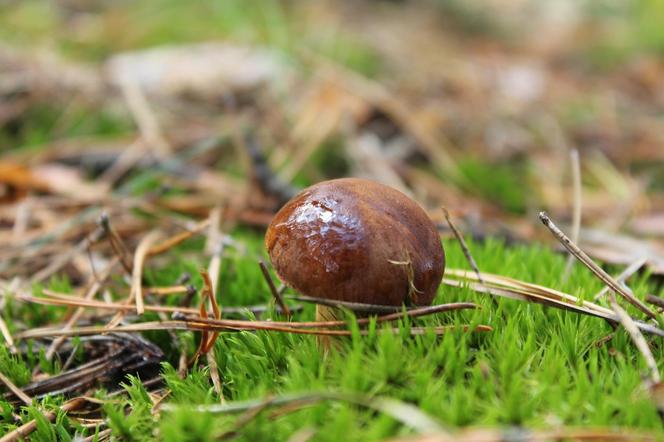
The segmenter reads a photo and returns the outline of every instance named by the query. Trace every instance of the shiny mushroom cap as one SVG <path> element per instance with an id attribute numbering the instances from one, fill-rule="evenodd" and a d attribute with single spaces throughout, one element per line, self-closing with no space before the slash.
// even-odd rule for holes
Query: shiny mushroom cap
<path id="1" fill-rule="evenodd" d="M 445 261 L 444 251 L 435 226 L 421 207 L 406 195 L 390 187 L 366 179 L 347 178 L 322 182 L 303 190 L 286 204 L 275 216 L 267 230 L 265 241 L 269 256 L 279 278 L 287 285 L 308 296 L 352 302 L 387 305 L 427 305 L 431 303 L 444 273 Z"/>

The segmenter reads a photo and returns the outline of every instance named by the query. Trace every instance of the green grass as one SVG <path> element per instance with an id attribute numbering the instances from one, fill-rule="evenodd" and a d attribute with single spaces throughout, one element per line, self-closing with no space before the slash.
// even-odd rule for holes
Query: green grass
<path id="1" fill-rule="evenodd" d="M 601 320 L 509 300 L 498 300 L 498 311 L 486 297 L 464 289 L 440 288 L 436 302 L 472 301 L 484 306 L 481 310 L 455 313 L 419 321 L 426 324 L 485 323 L 496 328 L 490 333 L 452 332 L 441 337 L 374 334 L 341 340 L 340 349 L 324 356 L 313 337 L 265 332 L 222 333 L 214 348 L 223 383 L 226 402 L 305 392 L 328 391 L 394 398 L 416 405 L 448 427 L 475 425 L 492 426 L 521 425 L 540 429 L 560 425 L 583 426 L 594 425 L 636 427 L 664 432 L 655 407 L 641 388 L 645 365 L 626 333 L 620 329 L 607 345 L 596 345 L 612 329 Z M 181 411 L 162 412 L 159 419 L 150 414 L 151 404 L 138 379 L 127 379 L 128 396 L 123 404 L 108 404 L 104 408 L 114 433 L 126 440 L 150 440 L 156 433 L 165 440 L 211 440 L 217 435 L 232 430 L 238 416 L 228 415 L 192 414 L 190 405 L 218 403 L 206 368 L 196 368 L 182 381 L 172 368 L 177 362 L 177 351 L 167 351 L 169 359 L 163 366 L 163 374 L 172 393 L 167 402 L 183 405 Z M 240 440 L 283 440 L 302 427 L 314 428 L 317 440 L 377 440 L 411 431 L 387 415 L 343 402 L 322 402 L 276 418 L 265 412 L 242 428 Z M 506 247 L 496 240 L 470 245 L 482 269 L 554 287 L 590 298 L 601 286 L 585 269 L 576 268 L 568 283 L 560 282 L 565 258 L 539 246 Z M 220 298 L 223 305 L 245 305 L 270 299 L 255 258 L 263 254 L 260 234 L 241 230 L 235 236 L 247 244 L 247 254 L 232 250 L 223 261 Z M 173 265 L 147 272 L 151 283 L 172 283 L 183 272 L 194 272 L 206 264 L 198 248 L 203 244 L 194 240 L 177 251 Z M 63 310 L 41 306 L 12 305 L 4 313 L 5 319 L 39 325 L 44 317 L 56 320 Z M 0 368 L 18 384 L 26 383 L 26 374 L 40 358 L 22 362 L 4 351 L 0 353 Z M 77 427 L 65 417 L 52 426 L 43 423 L 33 440 L 48 440 L 54 432 L 73 435 Z M 445 242 L 449 267 L 465 267 L 464 260 L 455 242 Z M 652 289 L 645 274 L 631 284 L 636 293 L 642 295 Z M 166 333 L 150 333 L 150 338 L 168 350 L 170 339 Z M 313 308 L 308 306 L 297 320 L 313 320 Z M 664 352 L 654 343 L 656 359 L 661 362 Z M 185 331 L 190 351 L 196 338 Z M 134 409 L 129 418 L 124 415 L 125 405 Z M 6 422 L 0 425 L 0 432 L 13 428 Z M 34 411 L 21 414 L 26 419 L 34 417 Z M 6 414 L 7 404 L 0 402 L 0 411 Z M 401 322 L 400 326 L 406 331 L 410 322 Z M 49 311 L 48 315 L 36 315 L 37 311 Z"/>
<path id="2" fill-rule="evenodd" d="M 462 176 L 458 183 L 460 187 L 470 194 L 476 195 L 509 212 L 524 214 L 527 208 L 529 188 L 528 180 L 529 180 L 528 162 L 521 159 L 513 159 L 508 162 L 492 162 L 474 157 L 468 156 L 460 159 L 458 165 Z"/>
<path id="3" fill-rule="evenodd" d="M 4 41 L 20 46 L 47 46 L 68 57 L 86 61 L 101 61 L 116 52 L 169 44 L 184 44 L 210 40 L 227 40 L 231 42 L 267 46 L 297 59 L 303 48 L 332 59 L 368 75 L 376 74 L 380 66 L 380 59 L 373 50 L 358 39 L 348 34 L 341 28 L 321 27 L 307 21 L 303 15 L 308 9 L 306 5 L 293 1 L 232 0 L 183 2 L 172 0 L 151 1 L 141 0 L 125 4 L 110 3 L 102 10 L 91 8 L 91 12 L 68 22 L 52 3 L 44 0 L 28 0 L 0 7 L 0 36 Z"/>
<path id="4" fill-rule="evenodd" d="M 29 53 L 36 49 L 52 51 L 68 60 L 87 63 L 101 63 L 116 53 L 163 45 L 188 44 L 212 40 L 266 47 L 282 55 L 292 64 L 306 71 L 306 63 L 302 59 L 303 54 L 310 52 L 339 63 L 368 76 L 377 75 L 382 63 L 376 51 L 342 29 L 333 27 L 320 27 L 306 20 L 303 9 L 297 2 L 287 1 L 236 0 L 183 2 L 170 0 L 156 2 L 148 0 L 117 4 L 111 3 L 98 10 L 93 7 L 86 13 L 67 18 L 52 2 L 41 0 L 27 0 L 0 5 L 0 40 L 17 48 L 25 48 Z M 35 148 L 52 141 L 91 135 L 98 137 L 123 135 L 131 132 L 133 124 L 126 115 L 120 116 L 86 102 L 83 96 L 73 96 L 64 103 L 41 103 L 31 107 L 16 121 L 0 129 L 0 151 L 11 148 Z"/>

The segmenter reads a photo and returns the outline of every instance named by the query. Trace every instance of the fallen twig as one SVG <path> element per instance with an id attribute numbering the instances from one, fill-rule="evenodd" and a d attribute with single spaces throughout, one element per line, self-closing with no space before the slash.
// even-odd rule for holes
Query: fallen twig
<path id="1" fill-rule="evenodd" d="M 540 212 L 539 217 L 542 222 L 554 235 L 569 252 L 585 265 L 603 282 L 634 306 L 654 320 L 658 315 L 650 309 L 647 305 L 634 296 L 630 289 L 623 286 L 616 281 L 602 269 L 586 254 L 563 233 L 553 222 L 545 212 Z"/>
<path id="2" fill-rule="evenodd" d="M 619 319 L 612 310 L 587 301 L 583 301 L 571 295 L 556 290 L 506 277 L 484 273 L 482 275 L 485 281 L 485 285 L 474 282 L 477 277 L 473 273 L 464 270 L 448 269 L 442 283 L 451 286 L 460 288 L 467 287 L 475 291 L 522 301 L 533 302 L 574 312 L 602 318 L 613 323 L 619 323 Z M 664 337 L 664 330 L 646 322 L 634 321 L 638 328 L 642 331 Z M 461 278 L 458 281 L 452 278 Z"/>
<path id="3" fill-rule="evenodd" d="M 89 236 L 87 236 L 72 248 L 67 249 L 64 253 L 60 255 L 49 263 L 46 267 L 34 274 L 30 280 L 33 283 L 42 282 L 66 265 L 73 257 L 87 249 L 88 247 L 101 239 L 105 233 L 105 229 L 99 225 Z"/>
<path id="4" fill-rule="evenodd" d="M 572 149 L 570 153 L 573 181 L 573 206 L 572 229 L 571 237 L 573 242 L 577 243 L 579 239 L 582 211 L 582 194 L 581 171 L 579 153 L 577 149 Z M 571 273 L 574 258 L 571 254 L 567 260 L 563 276 L 563 281 L 567 281 Z"/>
<path id="5" fill-rule="evenodd" d="M 106 279 L 110 276 L 111 272 L 115 266 L 120 260 L 118 256 L 115 256 L 110 262 L 102 275 L 95 279 L 95 280 L 87 291 L 82 299 L 87 300 L 91 300 L 99 290 Z M 78 307 L 65 323 L 64 328 L 71 328 L 79 320 L 82 315 L 84 310 L 82 307 Z M 51 360 L 53 356 L 63 341 L 61 337 L 53 340 L 53 341 L 47 350 L 45 355 L 47 360 Z"/>
<path id="6" fill-rule="evenodd" d="M 285 313 L 287 318 L 290 319 L 291 315 L 290 310 L 287 305 L 284 301 L 279 291 L 276 287 L 273 280 L 270 275 L 267 266 L 262 259 L 259 262 L 259 266 L 264 277 L 267 283 L 271 293 L 283 312 Z"/>
<path id="7" fill-rule="evenodd" d="M 11 353 L 16 353 L 16 349 L 13 338 L 2 316 L 0 316 L 0 332 L 5 340 L 8 347 Z"/>
<path id="8" fill-rule="evenodd" d="M 445 219 L 461 247 L 464 255 L 467 261 L 477 276 L 479 282 L 483 284 L 484 282 L 482 279 L 481 273 L 478 266 L 471 253 L 464 239 L 462 234 L 460 233 L 451 219 L 447 208 L 443 207 L 443 211 Z"/>
<path id="9" fill-rule="evenodd" d="M 143 267 L 145 259 L 148 255 L 153 243 L 158 239 L 159 235 L 158 231 L 152 231 L 145 236 L 139 243 L 135 252 L 133 264 L 131 287 L 129 298 L 136 300 L 136 308 L 137 314 L 142 315 L 144 312 L 144 306 L 142 286 L 142 281 Z"/>
<path id="10" fill-rule="evenodd" d="M 37 428 L 37 421 L 34 419 L 1 437 L 0 442 L 14 442 L 25 439 Z M 75 410 L 81 407 L 86 401 L 84 398 L 74 398 L 64 403 L 60 408 L 61 411 L 65 413 Z M 43 415 L 48 421 L 52 421 L 56 418 L 57 414 L 56 412 L 48 412 Z"/>
<path id="11" fill-rule="evenodd" d="M 16 396 L 23 402 L 27 405 L 32 405 L 32 398 L 24 392 L 17 386 L 7 377 L 2 373 L 0 371 L 0 382 L 4 383 L 7 388 Z"/>
<path id="12" fill-rule="evenodd" d="M 646 299 L 648 302 L 661 308 L 664 308 L 664 298 L 659 297 L 651 294 L 646 294 Z"/>
<path id="13" fill-rule="evenodd" d="M 245 325 L 231 325 L 209 324 L 192 319 L 185 321 L 156 321 L 127 325 L 121 325 L 113 327 L 95 326 L 88 326 L 65 330 L 52 328 L 27 330 L 16 335 L 16 339 L 23 339 L 58 336 L 85 336 L 101 334 L 112 332 L 140 332 L 166 330 L 191 330 L 221 332 L 254 331 L 260 330 L 308 335 L 337 336 L 351 336 L 354 332 L 350 330 L 306 329 L 275 325 L 269 321 L 261 322 L 256 321 Z M 477 325 L 472 327 L 463 325 L 457 325 L 430 327 L 410 327 L 409 332 L 410 336 L 423 335 L 430 332 L 436 335 L 440 335 L 459 328 L 464 331 L 473 331 L 488 332 L 493 331 L 492 327 L 485 325 Z M 400 334 L 402 329 L 396 328 L 376 329 L 377 334 L 385 333 Z M 370 330 L 358 330 L 359 335 L 369 335 Z"/>
<path id="14" fill-rule="evenodd" d="M 647 263 L 647 257 L 643 257 L 638 259 L 632 263 L 627 267 L 614 279 L 618 282 L 622 284 Z M 610 289 L 608 286 L 604 286 L 593 298 L 594 301 L 596 301 L 608 293 Z"/>
<path id="15" fill-rule="evenodd" d="M 154 256 L 165 252 L 188 239 L 204 230 L 209 226 L 209 218 L 199 223 L 189 230 L 180 233 L 176 235 L 150 247 L 147 253 L 148 256 Z"/>
<path id="16" fill-rule="evenodd" d="M 621 323 L 628 333 L 636 346 L 643 356 L 650 370 L 650 379 L 653 385 L 657 384 L 660 380 L 660 376 L 655 359 L 645 339 L 633 320 L 621 306 L 617 302 L 613 293 L 609 293 L 609 301 L 613 309 L 620 320 Z"/>
<path id="17" fill-rule="evenodd" d="M 79 298 L 68 297 L 45 290 L 43 293 L 58 296 L 54 298 L 39 298 L 26 295 L 17 297 L 19 300 L 49 305 L 72 306 L 105 309 L 117 311 L 125 311 L 134 310 L 131 305 L 90 300 L 86 301 Z M 346 321 L 286 322 L 224 319 L 206 319 L 200 316 L 185 317 L 192 321 L 203 322 L 216 325 L 232 327 L 250 326 L 263 323 L 286 326 L 294 328 L 337 327 L 348 325 Z M 377 322 L 393 321 L 405 317 L 417 317 L 450 311 L 478 308 L 474 303 L 452 303 L 424 307 L 414 308 L 407 310 L 394 312 L 381 316 L 376 317 Z M 199 309 L 177 307 L 173 306 L 146 306 L 146 311 L 150 311 L 170 313 L 188 313 L 192 315 L 199 315 Z M 363 325 L 370 322 L 371 318 L 359 318 L 356 323 Z"/>

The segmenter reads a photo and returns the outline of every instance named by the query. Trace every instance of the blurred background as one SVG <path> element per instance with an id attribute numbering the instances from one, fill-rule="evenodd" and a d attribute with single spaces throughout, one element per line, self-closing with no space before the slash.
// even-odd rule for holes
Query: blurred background
<path id="1" fill-rule="evenodd" d="M 321 180 L 344 176 L 364 176 L 384 182 L 414 196 L 443 227 L 441 206 L 449 207 L 465 231 L 479 238 L 493 234 L 511 241 L 550 240 L 537 221 L 537 212 L 544 209 L 568 229 L 575 213 L 582 213 L 580 241 L 585 249 L 608 263 L 626 264 L 646 255 L 652 272 L 664 274 L 664 1 L 556 0 L 259 1 L 255 0 L 195 1 L 62 0 L 56 1 L 2 0 L 0 10 L 0 226 L 26 237 L 81 209 L 141 198 L 143 208 L 203 219 L 213 207 L 225 207 L 224 222 L 261 227 L 296 189 Z M 34 195 L 45 196 L 27 219 L 20 218 Z"/>

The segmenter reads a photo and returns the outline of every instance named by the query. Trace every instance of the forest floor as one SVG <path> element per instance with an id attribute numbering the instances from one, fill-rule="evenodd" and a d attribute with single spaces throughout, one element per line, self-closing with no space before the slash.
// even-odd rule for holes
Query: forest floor
<path id="1" fill-rule="evenodd" d="M 664 394 L 658 371 L 663 362 L 664 190 L 664 31 L 659 29 L 664 13 L 658 2 L 589 2 L 489 1 L 225 2 L 0 1 L 0 336 L 0 440 L 386 440 L 494 441 L 505 440 L 663 440 Z M 404 311 L 397 320 L 370 319 L 368 325 L 348 311 L 338 326 L 315 324 L 315 306 L 289 288 L 282 294 L 293 316 L 286 316 L 258 263 L 269 262 L 262 239 L 273 213 L 298 190 L 315 182 L 345 176 L 372 178 L 400 190 L 421 203 L 439 229 L 448 262 L 434 305 L 464 303 L 442 313 Z M 603 289 L 608 279 L 569 255 L 538 217 L 542 210 L 619 284 L 617 297 Z M 462 232 L 482 276 L 476 276 L 442 208 Z M 347 333 L 325 351 L 316 335 L 331 331 Z"/>

